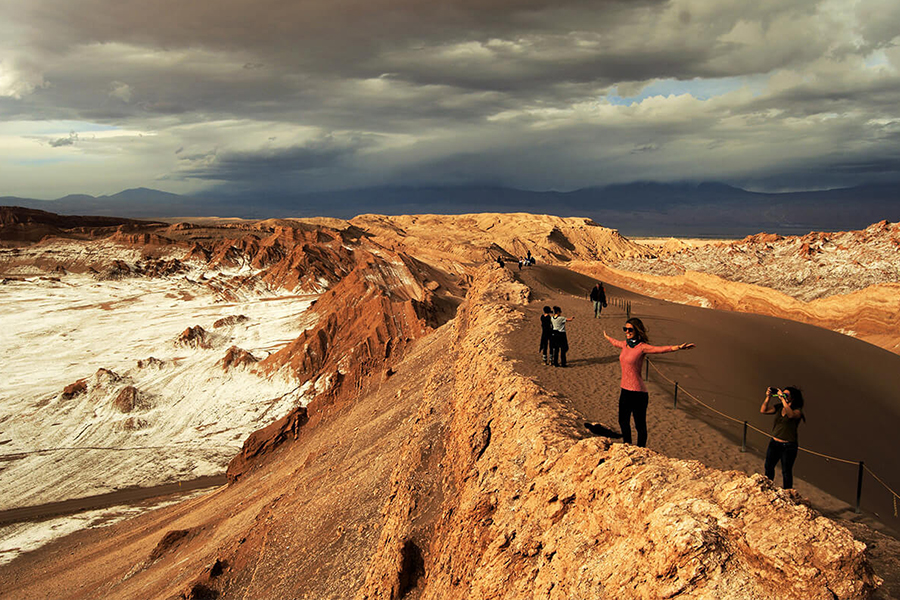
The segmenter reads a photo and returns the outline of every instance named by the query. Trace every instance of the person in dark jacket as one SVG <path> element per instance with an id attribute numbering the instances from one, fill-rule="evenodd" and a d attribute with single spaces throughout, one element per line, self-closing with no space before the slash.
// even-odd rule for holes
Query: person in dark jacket
<path id="1" fill-rule="evenodd" d="M 602 282 L 598 282 L 590 293 L 590 298 L 594 306 L 594 314 L 595 318 L 600 318 L 602 309 L 607 306 L 606 294 Z"/>
<path id="2" fill-rule="evenodd" d="M 540 350 L 544 364 L 549 364 L 549 360 L 550 342 L 552 334 L 551 313 L 551 306 L 543 306 L 543 313 L 540 318 L 541 326 Z"/>

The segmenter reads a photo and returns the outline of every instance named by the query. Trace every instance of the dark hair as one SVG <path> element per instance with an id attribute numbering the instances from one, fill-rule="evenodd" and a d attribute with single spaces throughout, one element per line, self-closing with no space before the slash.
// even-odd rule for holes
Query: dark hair
<path id="1" fill-rule="evenodd" d="M 638 342 L 649 343 L 649 340 L 645 326 L 639 318 L 633 317 L 627 320 L 625 324 L 629 324 L 633 326 L 635 330 L 635 338 Z"/>
<path id="2" fill-rule="evenodd" d="M 552 311 L 550 306 L 544 306 L 543 309 L 543 313 L 550 314 Z"/>
<path id="3" fill-rule="evenodd" d="M 790 392 L 791 402 L 791 408 L 802 411 L 804 404 L 804 400 L 801 389 L 793 386 L 789 386 L 784 388 L 784 390 Z M 801 417 L 805 422 L 805 415 L 801 415 Z"/>
<path id="4" fill-rule="evenodd" d="M 558 306 L 554 306 L 553 309 L 553 313 L 556 314 L 561 314 L 562 311 L 560 307 Z"/>

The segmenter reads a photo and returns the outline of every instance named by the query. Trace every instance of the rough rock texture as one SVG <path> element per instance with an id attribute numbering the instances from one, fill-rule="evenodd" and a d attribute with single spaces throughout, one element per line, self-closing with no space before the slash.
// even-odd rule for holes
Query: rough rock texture
<path id="1" fill-rule="evenodd" d="M 814 232 L 801 236 L 782 237 L 778 235 L 762 233 L 729 243 L 708 244 L 696 247 L 666 246 L 656 258 L 643 257 L 631 258 L 609 263 L 617 269 L 657 275 L 680 275 L 690 271 L 712 274 L 727 280 L 771 288 L 804 302 L 835 295 L 846 295 L 874 285 L 900 282 L 900 224 L 882 221 L 860 231 L 838 232 Z"/>
<path id="2" fill-rule="evenodd" d="M 385 365 L 399 359 L 410 342 L 426 334 L 441 321 L 439 303 L 434 293 L 423 286 L 410 270 L 416 267 L 397 255 L 384 257 L 370 254 L 329 291 L 320 297 L 314 309 L 318 316 L 316 325 L 289 344 L 260 363 L 260 368 L 269 372 L 286 369 L 300 382 L 317 375 L 316 390 L 335 398 L 340 395 L 359 394 L 359 385 L 372 374 L 384 372 Z"/>
<path id="3" fill-rule="evenodd" d="M 176 340 L 176 344 L 189 347 L 198 348 L 209 348 L 211 345 L 210 336 L 200 325 L 187 328 L 180 334 Z"/>
<path id="4" fill-rule="evenodd" d="M 449 429 L 443 442 L 443 457 L 429 459 L 442 467 L 443 502 L 435 507 L 432 490 L 420 488 L 417 476 L 426 458 L 427 425 L 423 425 L 392 476 L 392 500 L 385 508 L 385 524 L 359 600 L 400 598 L 414 590 L 418 598 L 663 598 L 678 595 L 702 597 L 831 599 L 863 597 L 878 584 L 864 557 L 864 547 L 847 532 L 757 476 L 710 470 L 695 462 L 672 460 L 647 450 L 595 438 L 578 440 L 572 417 L 558 414 L 551 399 L 532 383 L 517 376 L 500 358 L 500 332 L 509 325 L 510 309 L 503 303 L 520 301 L 527 292 L 512 282 L 508 274 L 495 269 L 477 280 L 457 321 L 456 370 Z M 428 414 L 421 406 L 417 420 Z"/>
<path id="5" fill-rule="evenodd" d="M 219 328 L 232 326 L 238 324 L 245 322 L 249 320 L 245 315 L 234 315 L 222 318 L 215 321 L 212 328 Z"/>
<path id="6" fill-rule="evenodd" d="M 145 408 L 145 404 L 138 389 L 133 386 L 129 385 L 122 388 L 119 393 L 113 401 L 115 408 L 123 413 L 129 413 L 137 409 Z"/>
<path id="7" fill-rule="evenodd" d="M 586 260 L 611 260 L 634 256 L 651 256 L 647 249 L 620 236 L 617 231 L 601 226 L 589 219 L 581 218 L 564 218 L 546 215 L 484 213 L 463 215 L 425 215 L 403 216 L 360 215 L 349 222 L 373 235 L 376 242 L 395 249 L 404 249 L 421 259 L 442 263 L 481 263 L 495 260 L 498 255 L 511 260 L 523 257 L 529 252 L 540 262 L 558 263 L 575 259 Z"/>
<path id="8" fill-rule="evenodd" d="M 255 364 L 259 359 L 255 358 L 252 354 L 236 346 L 231 346 L 221 361 L 222 368 L 227 371 L 235 367 L 243 367 Z"/>
<path id="9" fill-rule="evenodd" d="M 86 379 L 80 379 L 66 386 L 61 393 L 61 397 L 64 399 L 70 399 L 87 391 L 87 383 Z"/>
<path id="10" fill-rule="evenodd" d="M 0 211 L 0 246 L 10 246 L 37 242 L 48 236 L 67 236 L 79 239 L 87 239 L 103 233 L 110 234 L 121 224 L 148 224 L 152 222 L 112 217 L 102 217 L 62 216 L 44 211 L 19 207 L 1 206 Z"/>
<path id="11" fill-rule="evenodd" d="M 251 434 L 244 443 L 241 451 L 229 464 L 226 474 L 229 481 L 235 481 L 249 469 L 257 458 L 270 453 L 285 442 L 297 439 L 303 426 L 308 420 L 306 407 L 298 407 L 285 416 L 266 427 Z"/>
<path id="12" fill-rule="evenodd" d="M 669 597 L 778 599 L 863 598 L 876 584 L 861 546 L 849 533 L 760 478 L 713 470 L 600 438 L 581 439 L 575 415 L 567 413 L 557 399 L 516 373 L 504 357 L 505 331 L 518 325 L 516 309 L 529 295 L 507 269 L 482 268 L 454 322 L 410 344 L 404 358 L 391 365 L 394 374 L 385 380 L 383 367 L 361 379 L 360 394 L 324 395 L 250 438 L 229 469 L 230 484 L 204 496 L 59 544 L 34 560 L 31 570 L 0 570 L 0 586 L 14 598 L 132 598 L 213 597 L 223 598 L 656 598 Z"/>

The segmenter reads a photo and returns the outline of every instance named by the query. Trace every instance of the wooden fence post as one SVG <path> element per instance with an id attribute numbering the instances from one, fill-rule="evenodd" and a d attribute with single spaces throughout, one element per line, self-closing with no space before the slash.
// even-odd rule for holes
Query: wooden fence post
<path id="1" fill-rule="evenodd" d="M 864 469 L 864 461 L 859 461 L 858 465 L 858 474 L 857 493 L 855 513 L 860 515 L 861 511 L 860 504 L 861 506 L 861 498 L 862 488 Z"/>

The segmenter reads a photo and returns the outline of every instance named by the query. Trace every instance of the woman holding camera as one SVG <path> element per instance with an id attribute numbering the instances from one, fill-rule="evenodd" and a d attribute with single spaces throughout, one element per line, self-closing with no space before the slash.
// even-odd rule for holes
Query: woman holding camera
<path id="1" fill-rule="evenodd" d="M 797 433 L 800 421 L 805 419 L 802 410 L 804 403 L 802 393 L 797 387 L 788 387 L 781 390 L 774 387 L 768 387 L 760 412 L 764 414 L 775 414 L 771 440 L 767 449 L 764 468 L 766 477 L 773 481 L 775 465 L 780 461 L 782 466 L 783 487 L 790 490 L 793 486 L 792 469 L 799 450 Z"/>
<path id="2" fill-rule="evenodd" d="M 629 318 L 623 327 L 625 341 L 613 339 L 604 331 L 605 338 L 614 346 L 621 349 L 619 359 L 621 367 L 621 378 L 618 419 L 624 442 L 630 444 L 632 440 L 630 422 L 633 415 L 637 436 L 637 446 L 646 447 L 647 435 L 646 417 L 649 395 L 641 374 L 645 354 L 658 354 L 694 348 L 694 343 L 683 343 L 678 345 L 660 346 L 650 346 L 646 329 L 640 318 Z"/>

